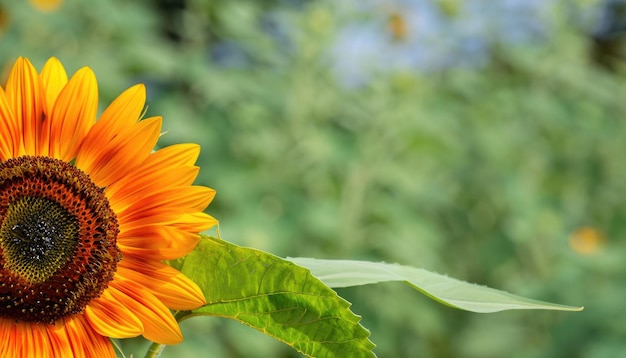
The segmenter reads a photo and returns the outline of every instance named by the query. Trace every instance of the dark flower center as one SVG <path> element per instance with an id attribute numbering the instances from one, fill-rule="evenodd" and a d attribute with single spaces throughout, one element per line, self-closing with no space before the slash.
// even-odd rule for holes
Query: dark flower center
<path id="1" fill-rule="evenodd" d="M 56 202 L 45 197 L 27 196 L 9 204 L 0 232 L 7 259 L 6 268 L 33 283 L 43 283 L 64 263 L 68 261 L 78 242 L 78 222 L 74 216 Z"/>
<path id="2" fill-rule="evenodd" d="M 0 164 L 0 317 L 26 321 L 52 323 L 65 316 L 81 312 L 91 300 L 98 297 L 112 279 L 121 255 L 116 245 L 118 227 L 115 215 L 111 210 L 103 190 L 95 186 L 86 174 L 68 163 L 47 157 L 23 156 Z"/>

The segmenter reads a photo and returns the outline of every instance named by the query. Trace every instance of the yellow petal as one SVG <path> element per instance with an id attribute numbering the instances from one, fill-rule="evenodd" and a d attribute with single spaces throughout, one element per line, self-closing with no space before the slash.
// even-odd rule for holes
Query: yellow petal
<path id="1" fill-rule="evenodd" d="M 48 115 L 51 113 L 54 104 L 59 94 L 68 82 L 68 78 L 65 70 L 61 62 L 56 58 L 52 56 L 44 65 L 40 75 L 45 93 L 46 101 L 45 100 L 46 105 L 44 108 L 44 113 Z"/>
<path id="2" fill-rule="evenodd" d="M 168 146 L 153 153 L 146 161 L 148 166 L 155 168 L 159 168 L 163 166 L 186 166 L 195 164 L 200 152 L 200 146 L 196 144 L 188 144 L 180 144 Z"/>
<path id="3" fill-rule="evenodd" d="M 177 218 L 176 222 L 172 224 L 172 226 L 184 231 L 193 232 L 201 232 L 209 229 L 218 224 L 218 220 L 211 216 L 203 212 L 197 212 L 199 213 L 184 214 Z"/>
<path id="4" fill-rule="evenodd" d="M 53 107 L 60 92 L 64 88 L 68 81 L 67 75 L 64 68 L 59 60 L 53 57 L 47 61 L 43 68 L 40 76 L 42 80 L 45 96 L 45 104 L 43 109 L 44 115 L 44 120 L 41 133 L 39 140 L 38 151 L 37 155 L 46 156 L 50 155 L 51 115 Z"/>

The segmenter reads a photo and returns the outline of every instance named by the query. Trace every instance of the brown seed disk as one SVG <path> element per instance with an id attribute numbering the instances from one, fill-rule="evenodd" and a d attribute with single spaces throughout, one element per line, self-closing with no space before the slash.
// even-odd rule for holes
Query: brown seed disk
<path id="1" fill-rule="evenodd" d="M 52 323 L 65 316 L 81 312 L 91 300 L 98 297 L 113 278 L 121 254 L 116 245 L 118 226 L 115 215 L 111 209 L 102 189 L 97 187 L 86 174 L 68 163 L 47 157 L 23 156 L 0 164 L 0 317 L 24 321 Z"/>

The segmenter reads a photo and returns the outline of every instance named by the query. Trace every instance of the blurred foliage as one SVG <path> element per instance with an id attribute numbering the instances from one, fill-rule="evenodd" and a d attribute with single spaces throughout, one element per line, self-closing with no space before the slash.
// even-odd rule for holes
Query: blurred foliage
<path id="1" fill-rule="evenodd" d="M 157 1 L 65 0 L 53 11 L 42 11 L 35 3 L 0 0 L 0 64 L 10 65 L 17 56 L 28 56 L 39 67 L 50 56 L 60 57 L 70 73 L 87 64 L 97 73 L 103 106 L 133 83 L 146 82 L 149 96 L 148 115 L 164 115 L 166 133 L 160 144 L 195 142 L 202 144 L 200 183 L 215 188 L 219 195 L 208 210 L 221 221 L 222 238 L 283 256 L 380 260 L 422 267 L 541 300 L 586 306 L 584 313 L 520 312 L 480 315 L 442 307 L 399 283 L 339 290 L 362 318 L 381 357 L 614 357 L 626 355 L 626 312 L 620 308 L 626 289 L 624 284 L 626 241 L 626 160 L 626 89 L 620 32 L 609 26 L 594 33 L 587 24 L 606 20 L 606 16 L 581 16 L 620 1 L 554 1 L 545 14 L 543 33 L 532 41 L 495 41 L 485 48 L 482 62 L 427 71 L 408 67 L 370 73 L 366 82 L 346 85 L 334 65 L 344 48 L 332 50 L 338 33 L 349 23 L 369 20 L 331 1 L 241 1 L 163 0 Z M 163 357 L 297 357 L 289 348 L 235 322 L 200 317 L 184 322 L 185 344 L 167 348 Z M 389 4 L 386 12 L 373 12 L 368 16 L 380 19 L 382 37 L 400 47 L 406 37 L 419 36 L 404 25 L 401 11 Z M 458 1 L 434 1 L 445 16 L 464 17 Z M 145 341 L 127 340 L 122 343 L 128 353 L 144 353 Z"/>

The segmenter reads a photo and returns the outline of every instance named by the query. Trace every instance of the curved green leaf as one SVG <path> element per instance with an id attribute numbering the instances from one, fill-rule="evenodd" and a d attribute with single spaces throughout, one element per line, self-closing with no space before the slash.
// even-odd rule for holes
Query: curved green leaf
<path id="1" fill-rule="evenodd" d="M 220 316 L 237 320 L 277 339 L 286 343 L 307 356 L 322 357 L 374 357 L 372 350 L 375 346 L 368 338 L 369 332 L 359 324 L 360 318 L 351 312 L 349 308 L 350 304 L 316 278 L 306 269 L 267 253 L 249 248 L 243 248 L 215 238 L 203 237 L 197 248 L 187 256 L 180 270 L 201 287 L 207 300 L 207 305 L 193 311 L 182 313 L 182 319 L 198 315 Z"/>
<path id="2" fill-rule="evenodd" d="M 333 288 L 346 287 L 391 281 L 402 281 L 406 283 L 439 302 L 452 307 L 469 311 L 481 313 L 488 313 L 516 309 L 536 309 L 574 311 L 580 311 L 584 307 L 574 307 L 539 301 L 518 296 L 502 291 L 461 281 L 422 269 L 394 264 L 376 262 L 345 260 L 326 260 L 307 258 L 287 258 L 292 262 L 307 268 L 324 283 Z"/>

